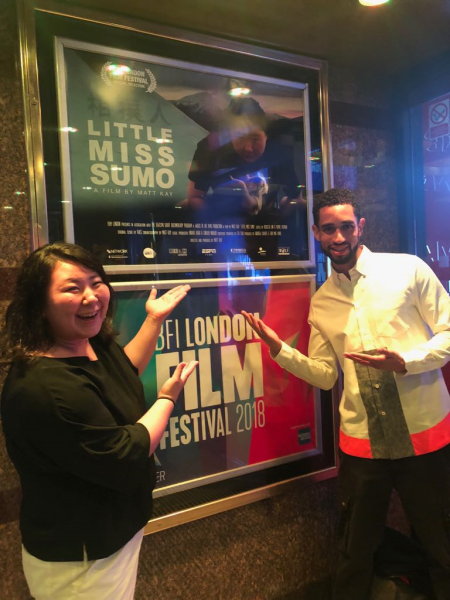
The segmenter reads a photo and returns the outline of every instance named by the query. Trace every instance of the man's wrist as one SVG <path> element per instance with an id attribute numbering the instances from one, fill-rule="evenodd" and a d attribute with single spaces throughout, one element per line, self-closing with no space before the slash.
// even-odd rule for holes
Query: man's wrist
<path id="1" fill-rule="evenodd" d="M 280 352 L 282 347 L 282 345 L 281 341 L 278 343 L 274 344 L 270 346 L 270 352 L 271 356 L 275 358 Z"/>
<path id="2" fill-rule="evenodd" d="M 400 374 L 406 374 L 407 372 L 405 360 L 401 356 L 401 366 L 400 371 L 397 372 Z"/>

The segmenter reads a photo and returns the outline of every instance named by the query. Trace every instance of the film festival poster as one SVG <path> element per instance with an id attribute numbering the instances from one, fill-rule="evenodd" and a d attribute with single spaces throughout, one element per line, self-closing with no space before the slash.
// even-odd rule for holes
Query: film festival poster
<path id="1" fill-rule="evenodd" d="M 198 368 L 191 377 L 173 412 L 156 453 L 158 477 L 158 487 L 179 491 L 181 486 L 192 487 L 220 478 L 227 478 L 321 453 L 321 429 L 317 391 L 303 381 L 279 367 L 270 356 L 267 348 L 247 324 L 239 310 L 248 310 L 260 316 L 290 345 L 303 352 L 307 350 L 309 331 L 307 324 L 311 290 L 311 279 L 281 283 L 255 282 L 243 285 L 194 287 L 163 325 L 154 357 L 142 377 L 149 407 L 157 396 L 157 391 L 180 361 L 199 360 Z M 144 315 L 145 292 L 120 292 L 116 324 L 121 333 L 120 341 L 125 344 L 138 329 Z"/>
<path id="2" fill-rule="evenodd" d="M 306 201 L 306 149 L 304 85 L 259 78 L 236 79 L 233 75 L 204 68 L 148 57 L 138 60 L 104 48 L 95 51 L 64 46 L 59 70 L 64 94 L 60 104 L 60 119 L 68 150 L 63 156 L 63 175 L 66 179 L 66 237 L 92 250 L 106 266 L 137 265 L 150 268 L 163 265 L 243 262 L 308 261 L 310 257 Z M 230 117 L 239 105 L 229 92 L 232 85 L 248 85 L 244 102 L 260 120 L 257 128 L 264 130 L 262 145 L 251 154 L 235 150 L 234 140 L 253 134 L 254 120 L 243 120 L 242 128 Z M 204 199 L 200 206 L 192 200 L 192 184 L 202 187 Z"/>

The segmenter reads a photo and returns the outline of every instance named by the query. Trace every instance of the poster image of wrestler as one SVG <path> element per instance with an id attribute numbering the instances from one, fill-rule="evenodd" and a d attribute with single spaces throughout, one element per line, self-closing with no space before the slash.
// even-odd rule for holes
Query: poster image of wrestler
<path id="1" fill-rule="evenodd" d="M 107 269 L 116 272 L 156 271 L 164 267 L 174 270 L 217 270 L 237 264 L 262 266 L 310 266 L 312 262 L 309 200 L 312 194 L 311 183 L 307 85 L 219 69 L 59 38 L 57 45 L 60 138 L 63 184 L 65 237 L 94 251 Z"/>

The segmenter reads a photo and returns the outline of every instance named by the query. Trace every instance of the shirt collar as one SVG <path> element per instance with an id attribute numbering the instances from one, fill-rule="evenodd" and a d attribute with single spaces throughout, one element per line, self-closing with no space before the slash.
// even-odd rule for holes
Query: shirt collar
<path id="1" fill-rule="evenodd" d="M 351 279 L 353 274 L 358 274 L 365 277 L 367 274 L 369 269 L 369 265 L 372 253 L 366 246 L 362 246 L 362 251 L 355 265 L 349 272 Z M 349 280 L 344 274 L 337 273 L 332 267 L 331 271 L 331 275 L 334 282 L 335 283 L 340 286 L 341 281 Z"/>

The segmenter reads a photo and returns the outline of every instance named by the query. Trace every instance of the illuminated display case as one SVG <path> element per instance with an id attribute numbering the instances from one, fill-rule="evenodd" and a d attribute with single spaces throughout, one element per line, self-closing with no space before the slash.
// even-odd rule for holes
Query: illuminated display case
<path id="1" fill-rule="evenodd" d="M 415 216 L 414 228 L 418 255 L 424 258 L 440 279 L 446 289 L 450 292 L 450 171 L 450 92 L 425 102 L 411 109 L 412 171 L 412 187 Z"/>
<path id="2" fill-rule="evenodd" d="M 117 325 L 123 344 L 131 337 L 150 287 L 161 289 L 188 282 L 193 290 L 163 326 L 158 348 L 143 378 L 149 406 L 175 360 L 199 358 L 200 366 L 172 419 L 156 455 L 158 471 L 154 519 L 147 525 L 147 533 L 274 495 L 293 486 L 334 477 L 337 471 L 336 390 L 321 393 L 283 371 L 269 358 L 266 348 L 247 330 L 240 309 L 257 312 L 278 328 L 291 345 L 306 351 L 308 329 L 306 321 L 311 294 L 325 279 L 325 263 L 311 236 L 312 195 L 332 185 L 326 63 L 277 51 L 132 21 L 44 0 L 34 5 L 20 1 L 27 146 L 32 204 L 33 246 L 62 239 L 86 246 L 103 261 L 118 297 Z M 265 131 L 272 161 L 254 173 L 241 163 L 238 177 L 224 173 L 231 188 L 246 183 L 250 196 L 264 194 L 253 208 L 225 214 L 213 206 L 196 214 L 185 212 L 189 178 L 199 144 L 223 133 L 218 125 L 236 86 L 245 89 L 268 121 Z"/>
<path id="3" fill-rule="evenodd" d="M 400 200 L 399 205 L 399 224 L 400 250 L 417 255 L 427 262 L 439 278 L 446 290 L 450 293 L 450 268 L 449 264 L 450 246 L 450 88 L 448 83 L 450 74 L 449 55 L 444 55 L 439 58 L 416 68 L 399 80 L 396 92 L 397 112 L 397 138 L 400 150 L 399 157 L 398 182 Z M 450 390 L 450 362 L 442 369 L 448 387 Z"/>

